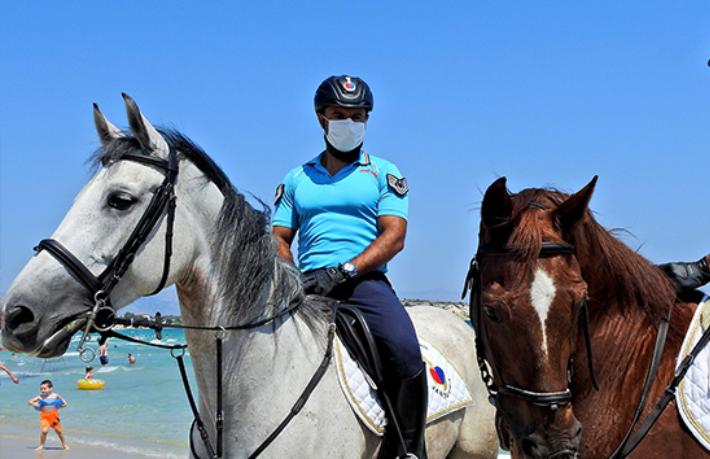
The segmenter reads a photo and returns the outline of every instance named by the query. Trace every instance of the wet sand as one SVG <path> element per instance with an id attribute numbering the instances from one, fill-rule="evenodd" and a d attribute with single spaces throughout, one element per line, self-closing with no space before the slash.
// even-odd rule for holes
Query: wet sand
<path id="1" fill-rule="evenodd" d="M 2 423 L 0 427 L 0 459 L 52 459 L 56 458 L 89 459 L 103 458 L 108 459 L 134 459 L 151 457 L 139 454 L 120 451 L 111 448 L 87 444 L 80 441 L 72 441 L 70 436 L 67 440 L 71 449 L 67 451 L 62 449 L 54 432 L 50 431 L 44 451 L 34 451 L 38 444 L 38 433 L 33 432 L 29 433 Z"/>

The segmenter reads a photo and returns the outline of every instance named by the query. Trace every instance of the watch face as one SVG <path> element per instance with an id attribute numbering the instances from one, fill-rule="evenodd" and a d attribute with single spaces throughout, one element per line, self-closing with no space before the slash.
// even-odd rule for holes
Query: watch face
<path id="1" fill-rule="evenodd" d="M 350 277 L 354 276 L 357 272 L 356 268 L 353 263 L 347 262 L 342 265 L 342 268 L 345 273 Z"/>

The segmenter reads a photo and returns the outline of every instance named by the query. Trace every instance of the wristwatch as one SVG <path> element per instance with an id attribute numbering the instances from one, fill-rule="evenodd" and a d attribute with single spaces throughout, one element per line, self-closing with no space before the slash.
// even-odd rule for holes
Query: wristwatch
<path id="1" fill-rule="evenodd" d="M 350 261 L 346 262 L 339 265 L 339 270 L 343 273 L 348 280 L 356 278 L 358 276 L 358 272 L 356 266 Z"/>

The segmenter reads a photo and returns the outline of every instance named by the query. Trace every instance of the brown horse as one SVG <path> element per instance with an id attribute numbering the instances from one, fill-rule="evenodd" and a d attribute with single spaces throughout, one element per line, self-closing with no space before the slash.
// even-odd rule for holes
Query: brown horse
<path id="1" fill-rule="evenodd" d="M 515 194 L 508 193 L 505 177 L 494 182 L 485 193 L 476 264 L 472 264 L 477 282 L 472 299 L 472 317 L 487 363 L 479 362 L 485 371 L 490 368 L 497 412 L 497 425 L 502 444 L 509 447 L 515 457 L 609 457 L 622 441 L 633 420 L 651 360 L 660 320 L 670 314 L 670 324 L 664 350 L 641 419 L 649 412 L 673 377 L 675 361 L 696 305 L 679 302 L 670 280 L 657 268 L 597 223 L 588 209 L 597 178 L 573 196 L 548 189 L 527 189 Z M 708 454 L 682 426 L 673 401 L 632 454 L 634 458 L 707 458 Z M 596 374 L 600 390 L 594 390 L 592 366 Z M 585 345 L 585 325 L 592 349 Z"/>

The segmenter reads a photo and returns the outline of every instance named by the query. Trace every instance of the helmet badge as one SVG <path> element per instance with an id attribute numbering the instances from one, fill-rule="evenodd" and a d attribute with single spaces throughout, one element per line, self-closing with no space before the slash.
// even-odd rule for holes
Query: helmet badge
<path id="1" fill-rule="evenodd" d="M 350 77 L 346 77 L 344 84 L 343 82 L 343 87 L 346 91 L 350 93 L 355 91 L 356 89 L 356 83 L 352 81 Z"/>

